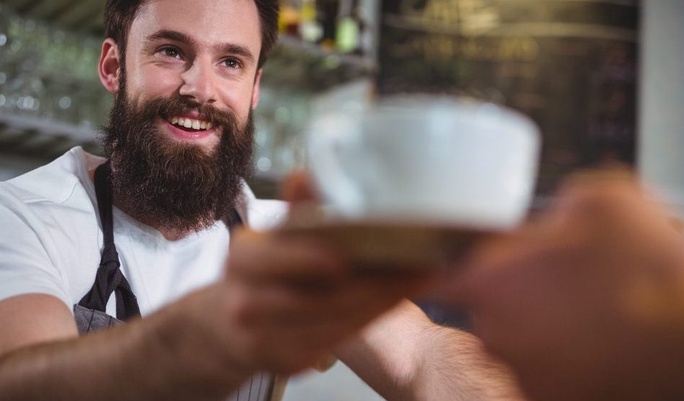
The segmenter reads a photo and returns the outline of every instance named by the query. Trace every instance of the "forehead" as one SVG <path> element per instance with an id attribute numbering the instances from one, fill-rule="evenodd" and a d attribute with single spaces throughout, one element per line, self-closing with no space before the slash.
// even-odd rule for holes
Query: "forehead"
<path id="1" fill-rule="evenodd" d="M 136 40 L 143 41 L 149 36 L 161 30 L 177 31 L 183 33 L 201 43 L 211 45 L 230 43 L 244 46 L 255 52 L 257 57 L 261 46 L 261 33 L 259 15 L 254 0 L 147 0 L 141 7 L 132 23 L 129 35 L 129 42 Z"/>

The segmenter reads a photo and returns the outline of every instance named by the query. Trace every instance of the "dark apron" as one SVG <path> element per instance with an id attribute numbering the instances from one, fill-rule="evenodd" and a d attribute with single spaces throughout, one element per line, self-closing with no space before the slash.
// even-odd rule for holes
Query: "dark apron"
<path id="1" fill-rule="evenodd" d="M 109 161 L 98 167 L 95 172 L 95 188 L 99 215 L 103 230 L 104 244 L 99 267 L 96 276 L 95 282 L 89 292 L 73 307 L 76 323 L 80 334 L 83 335 L 121 324 L 130 319 L 140 316 L 140 312 L 137 300 L 127 280 L 120 270 L 120 263 L 113 236 L 112 195 L 110 177 L 111 172 Z M 266 401 L 271 400 L 274 386 L 274 378 L 272 374 L 266 373 L 260 373 L 253 377 L 227 400 L 232 401 Z M 226 224 L 230 230 L 241 225 L 242 221 L 237 211 L 233 210 L 230 217 L 225 220 Z M 116 306 L 116 318 L 106 314 L 106 304 L 113 292 L 115 294 Z"/>

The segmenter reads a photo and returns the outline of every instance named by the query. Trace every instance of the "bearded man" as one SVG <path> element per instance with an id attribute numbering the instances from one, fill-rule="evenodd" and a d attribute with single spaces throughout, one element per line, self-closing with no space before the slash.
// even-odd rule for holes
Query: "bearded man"
<path id="1" fill-rule="evenodd" d="M 291 238 L 268 230 L 286 217 L 288 207 L 280 201 L 257 200 L 243 182 L 250 172 L 253 137 L 252 111 L 257 105 L 263 64 L 277 37 L 278 2 L 274 0 L 107 0 L 105 15 L 106 34 L 98 67 L 102 83 L 116 98 L 105 134 L 106 160 L 75 148 L 53 162 L 0 185 L 0 373 L 0 400 L 269 400 L 274 394 L 273 375 L 294 373 L 315 365 L 334 352 L 389 400 L 468 399 L 519 400 L 515 386 L 505 369 L 485 356 L 477 339 L 465 333 L 433 325 L 418 308 L 402 299 L 423 286 L 426 278 L 361 275 L 342 255 L 310 238 Z M 296 176 L 290 181 L 289 200 L 297 201 L 312 189 Z M 363 326 L 392 308 L 392 312 L 354 339 Z"/>

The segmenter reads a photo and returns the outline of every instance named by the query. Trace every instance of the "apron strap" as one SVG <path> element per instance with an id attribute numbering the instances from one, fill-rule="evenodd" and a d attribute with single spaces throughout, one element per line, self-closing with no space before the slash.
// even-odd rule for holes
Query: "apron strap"
<path id="1" fill-rule="evenodd" d="M 112 200 L 111 177 L 111 170 L 109 161 L 97 167 L 95 174 L 95 187 L 99 214 L 103 232 L 104 242 L 101 260 L 96 276 L 95 283 L 89 292 L 80 300 L 78 304 L 89 309 L 105 312 L 107 303 L 112 293 L 115 293 L 117 319 L 125 321 L 140 315 L 140 311 L 137 300 L 131 289 L 130 285 L 120 269 L 120 263 L 113 236 Z"/>
<path id="2" fill-rule="evenodd" d="M 238 212 L 237 208 L 233 208 L 229 214 L 222 219 L 224 223 L 228 228 L 231 233 L 233 230 L 242 226 L 243 222 L 242 218 Z"/>
<path id="3" fill-rule="evenodd" d="M 113 227 L 111 176 L 110 162 L 106 162 L 95 169 L 95 188 L 99 215 L 102 226 L 104 241 L 101 260 L 96 276 L 95 282 L 90 290 L 74 307 L 74 312 L 80 333 L 84 334 L 93 331 L 118 325 L 129 319 L 140 315 L 138 303 L 125 276 L 121 273 L 118 253 L 114 244 Z M 274 376 L 269 373 L 259 373 L 244 384 L 228 399 L 232 401 L 267 401 L 272 399 L 274 388 Z M 244 224 L 243 219 L 236 207 L 222 219 L 230 231 Z M 117 320 L 106 314 L 106 305 L 112 293 L 115 293 Z"/>

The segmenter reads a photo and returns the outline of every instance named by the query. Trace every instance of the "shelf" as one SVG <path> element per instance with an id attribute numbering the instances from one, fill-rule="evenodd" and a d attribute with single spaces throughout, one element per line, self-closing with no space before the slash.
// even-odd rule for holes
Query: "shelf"
<path id="1" fill-rule="evenodd" d="M 303 42 L 298 38 L 284 34 L 280 34 L 278 43 L 274 48 L 265 67 L 264 84 L 272 87 L 307 91 L 312 92 L 322 91 L 341 83 L 372 74 L 376 68 L 375 60 L 371 57 L 348 54 L 327 50 L 316 44 Z M 104 1 L 98 0 L 37 0 L 29 2 L 22 0 L 7 0 L 3 2 L 22 17 L 37 19 L 73 32 L 84 33 L 93 38 L 103 37 L 102 20 Z"/>
<path id="2" fill-rule="evenodd" d="M 324 91 L 336 85 L 356 79 L 372 75 L 376 70 L 376 62 L 369 57 L 352 54 L 346 54 L 324 49 L 315 44 L 303 42 L 296 38 L 281 34 L 278 44 L 274 49 L 265 65 L 264 70 L 263 84 L 275 88 L 295 89 L 312 92 Z"/>
<path id="3" fill-rule="evenodd" d="M 23 155 L 47 160 L 51 160 L 60 155 L 70 148 L 79 145 L 94 153 L 101 153 L 101 147 L 97 139 L 97 134 L 95 130 L 79 127 L 66 123 L 32 116 L 12 115 L 0 112 L 0 153 L 10 153 L 14 155 Z"/>
<path id="4" fill-rule="evenodd" d="M 56 26 L 60 26 L 71 31 L 85 33 L 97 36 L 102 36 L 103 27 L 104 1 L 98 0 L 36 0 L 32 1 L 20 0 L 2 0 L 3 5 L 9 6 L 20 15 L 42 20 L 49 21 Z"/>

